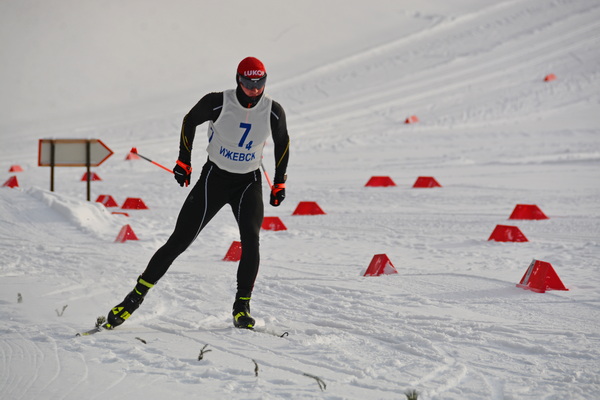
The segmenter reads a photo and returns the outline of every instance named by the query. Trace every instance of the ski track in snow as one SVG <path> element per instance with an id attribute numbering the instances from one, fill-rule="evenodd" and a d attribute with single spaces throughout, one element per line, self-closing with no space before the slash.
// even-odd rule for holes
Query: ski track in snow
<path id="1" fill-rule="evenodd" d="M 168 238 L 187 191 L 176 186 L 165 172 L 144 161 L 122 161 L 134 142 L 156 160 L 173 160 L 181 115 L 169 115 L 97 125 L 83 125 L 71 135 L 100 138 L 117 153 L 97 171 L 104 181 L 92 183 L 93 197 L 110 192 L 120 205 L 126 197 L 143 197 L 150 210 L 132 210 L 129 217 L 114 215 L 100 204 L 84 202 L 83 169 L 57 169 L 57 192 L 48 192 L 48 169 L 36 167 L 37 134 L 22 134 L 23 147 L 7 137 L 0 158 L 2 169 L 21 161 L 26 171 L 17 175 L 21 188 L 0 190 L 0 385 L 3 399 L 155 398 L 176 397 L 267 399 L 399 399 L 407 389 L 418 389 L 421 399 L 592 399 L 600 394 L 600 205 L 600 145 L 598 127 L 600 4 L 593 1 L 508 1 L 482 6 L 460 16 L 433 15 L 427 26 L 404 37 L 387 37 L 377 45 L 282 82 L 273 82 L 270 94 L 286 108 L 292 143 L 288 199 L 280 208 L 266 207 L 266 215 L 280 216 L 289 230 L 261 233 L 261 269 L 252 304 L 260 332 L 234 330 L 230 313 L 237 264 L 221 261 L 237 232 L 231 212 L 225 208 L 169 270 L 129 322 L 114 331 L 76 338 L 128 292 L 158 246 Z M 533 257 L 551 263 L 569 290 L 538 294 L 515 287 Z M 496 224 L 518 225 L 530 241 L 526 243 L 500 243 L 487 240 Z M 368 278 L 362 276 L 374 254 L 387 253 L 399 274 Z M 514 205 L 537 203 L 551 219 L 540 221 L 508 221 Z M 298 201 L 318 201 L 326 216 L 291 216 Z M 193 164 L 198 172 L 205 158 L 204 127 L 198 127 Z M 372 175 L 390 175 L 398 185 L 390 188 L 364 188 Z M 436 176 L 443 188 L 411 189 L 417 176 Z M 140 241 L 113 243 L 122 225 L 131 224 Z M 556 72 L 560 79 L 550 84 L 542 81 L 548 72 Z M 416 125 L 403 124 L 406 117 L 415 114 L 422 120 Z M 319 377 L 327 384 L 325 391 L 306 373 Z M 204 345 L 208 351 L 200 362 L 197 357 Z M 264 160 L 273 159 L 268 145 Z"/>
<path id="2" fill-rule="evenodd" d="M 319 126 L 329 130 L 338 123 L 347 123 L 348 119 L 371 129 L 377 129 L 379 125 L 402 124 L 405 118 L 415 113 L 439 129 L 466 125 L 470 129 L 510 121 L 518 121 L 525 116 L 531 119 L 531 104 L 538 105 L 553 91 L 559 96 L 553 96 L 559 103 L 544 103 L 541 110 L 566 106 L 560 94 L 566 91 L 580 90 L 586 93 L 582 98 L 595 96 L 596 85 L 574 79 L 549 89 L 541 80 L 548 63 L 562 54 L 569 54 L 567 64 L 577 67 L 584 64 L 592 73 L 586 77 L 597 80 L 598 58 L 583 60 L 574 56 L 581 49 L 593 48 L 600 34 L 600 28 L 596 22 L 600 13 L 600 7 L 583 3 L 573 13 L 565 15 L 563 8 L 547 6 L 547 2 L 529 2 L 531 10 L 519 8 L 498 11 L 498 7 L 492 7 L 461 23 L 461 19 L 441 24 L 419 39 L 417 50 L 411 41 L 401 40 L 364 53 L 338 62 L 309 75 L 311 85 L 286 88 L 285 96 L 291 99 L 310 98 L 310 102 L 295 109 L 306 121 L 316 121 L 308 125 L 305 131 L 310 132 Z M 539 85 L 524 85 L 522 75 L 540 74 Z M 476 96 L 479 104 L 465 109 L 464 104 L 471 96 Z M 368 83 L 358 90 L 349 82 L 362 79 Z M 455 54 L 445 54 L 458 46 L 448 44 L 458 42 L 464 50 Z M 418 64 L 420 68 L 406 71 L 404 65 Z M 501 30 L 507 25 L 519 27 L 517 35 L 512 29 Z M 491 40 L 481 42 L 481 35 Z M 303 107 L 309 107 L 310 113 L 304 112 Z"/>

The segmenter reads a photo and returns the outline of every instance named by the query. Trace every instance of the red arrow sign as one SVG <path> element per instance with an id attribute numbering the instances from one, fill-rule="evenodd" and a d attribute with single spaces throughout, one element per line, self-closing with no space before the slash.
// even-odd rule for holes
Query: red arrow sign
<path id="1" fill-rule="evenodd" d="M 114 153 L 103 142 L 97 139 L 39 139 L 38 166 L 68 166 L 72 167 L 81 166 L 91 166 L 99 166 Z M 89 160 L 88 157 L 88 144 L 89 146 Z"/>

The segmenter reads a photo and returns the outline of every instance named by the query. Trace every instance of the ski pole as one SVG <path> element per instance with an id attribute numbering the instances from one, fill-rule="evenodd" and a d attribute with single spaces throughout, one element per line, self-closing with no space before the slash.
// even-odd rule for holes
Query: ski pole
<path id="1" fill-rule="evenodd" d="M 261 168 L 262 168 L 266 179 L 270 189 L 272 190 L 272 184 L 270 180 L 266 170 L 261 159 Z"/>
<path id="2" fill-rule="evenodd" d="M 155 165 L 171 173 L 173 173 L 174 172 L 170 169 L 148 158 L 142 155 L 137 152 L 137 148 L 133 147 L 130 152 L 137 155 L 145 160 L 150 162 Z"/>

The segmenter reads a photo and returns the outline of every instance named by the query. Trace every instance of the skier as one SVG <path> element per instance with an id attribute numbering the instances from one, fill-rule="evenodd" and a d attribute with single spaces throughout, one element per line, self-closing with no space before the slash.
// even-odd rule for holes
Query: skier
<path id="1" fill-rule="evenodd" d="M 208 159 L 204 165 L 199 179 L 187 197 L 180 211 L 173 233 L 164 245 L 156 251 L 133 289 L 122 302 L 109 311 L 106 327 L 111 329 L 122 324 L 139 307 L 148 291 L 161 279 L 175 259 L 188 248 L 200 232 L 224 205 L 230 204 L 239 228 L 242 253 L 237 272 L 237 291 L 233 305 L 233 322 L 235 327 L 252 329 L 255 323 L 250 314 L 250 300 L 259 267 L 259 234 L 264 214 L 260 168 L 265 141 L 271 136 L 274 144 L 275 172 L 270 195 L 270 204 L 278 207 L 285 198 L 286 171 L 289 157 L 289 141 L 284 110 L 281 105 L 264 93 L 267 74 L 263 63 L 255 57 L 247 57 L 239 63 L 236 76 L 237 88 L 205 95 L 183 119 L 180 140 L 178 160 L 173 170 L 176 181 L 183 187 L 189 185 L 191 178 L 191 152 L 197 126 L 208 121 Z"/>

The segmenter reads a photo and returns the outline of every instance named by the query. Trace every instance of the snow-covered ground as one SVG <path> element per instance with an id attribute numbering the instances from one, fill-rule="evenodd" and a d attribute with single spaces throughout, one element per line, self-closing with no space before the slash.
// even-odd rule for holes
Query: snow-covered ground
<path id="1" fill-rule="evenodd" d="M 345 1 L 260 2 L 103 2 L 11 0 L 0 3 L 0 43 L 2 47 L 0 110 L 0 184 L 16 175 L 20 187 L 0 189 L 0 399 L 200 398 L 205 399 L 402 399 L 406 390 L 418 390 L 420 399 L 599 399 L 600 393 L 600 3 L 594 0 L 475 0 L 443 1 L 376 0 L 350 5 Z M 230 322 L 237 263 L 221 261 L 238 234 L 231 211 L 224 209 L 175 263 L 128 322 L 116 330 L 79 338 L 74 333 L 88 328 L 129 292 L 155 250 L 168 238 L 187 189 L 180 188 L 168 173 L 143 160 L 124 160 L 131 148 L 171 168 L 177 157 L 180 120 L 204 93 L 233 87 L 236 63 L 249 54 L 263 59 L 269 72 L 268 92 L 285 107 L 292 141 L 287 200 L 278 209 L 266 205 L 266 216 L 279 216 L 288 230 L 262 232 L 261 269 L 251 305 L 261 332 L 235 330 Z M 83 168 L 56 168 L 55 192 L 49 192 L 50 170 L 36 165 L 39 138 L 99 138 L 116 153 L 95 171 L 103 181 L 92 182 L 92 200 L 109 193 L 120 205 L 128 197 L 141 197 L 150 209 L 129 211 L 129 218 L 86 198 Z M 532 259 L 549 262 L 569 291 L 534 292 L 516 287 Z M 399 274 L 370 277 L 362 276 L 375 254 L 387 254 Z M 487 241 L 496 224 L 518 226 L 529 242 Z M 550 219 L 533 221 L 507 219 L 517 204 L 536 204 Z M 299 201 L 316 201 L 327 215 L 292 216 Z M 196 138 L 193 165 L 198 172 L 205 159 L 203 125 Z M 114 243 L 120 228 L 129 223 L 140 240 Z M 418 176 L 434 176 L 442 188 L 412 189 Z M 371 176 L 390 176 L 397 187 L 364 187 Z M 267 146 L 265 166 L 273 174 L 272 148 Z M 412 114 L 420 118 L 417 124 L 403 123 Z M 557 74 L 556 81 L 543 82 L 549 73 Z M 7 172 L 16 163 L 24 172 Z"/>

